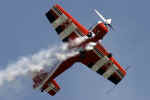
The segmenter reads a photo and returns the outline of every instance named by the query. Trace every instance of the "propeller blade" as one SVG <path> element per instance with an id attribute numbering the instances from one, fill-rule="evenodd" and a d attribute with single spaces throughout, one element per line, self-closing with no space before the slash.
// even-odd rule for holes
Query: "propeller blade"
<path id="1" fill-rule="evenodd" d="M 131 66 L 126 66 L 128 67 L 124 70 L 129 71 L 127 70 L 131 68 Z"/>
<path id="2" fill-rule="evenodd" d="M 98 10 L 94 9 L 95 13 L 101 18 L 104 23 L 106 22 L 106 20 Z"/>
<path id="3" fill-rule="evenodd" d="M 111 30 L 115 31 L 115 28 L 110 24 L 107 25 L 111 28 L 109 29 L 113 29 Z"/>
<path id="4" fill-rule="evenodd" d="M 99 17 L 102 19 L 103 23 L 109 27 L 110 29 L 114 30 L 114 29 L 111 23 L 112 21 L 112 19 L 108 18 L 110 19 L 105 19 L 105 18 L 98 10 L 94 9 L 95 12 L 98 16 Z"/>

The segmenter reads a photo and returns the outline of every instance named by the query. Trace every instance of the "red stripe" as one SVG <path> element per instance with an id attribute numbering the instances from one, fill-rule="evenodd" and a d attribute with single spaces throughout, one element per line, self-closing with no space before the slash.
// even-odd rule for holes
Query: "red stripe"
<path id="1" fill-rule="evenodd" d="M 60 87 L 55 80 L 52 80 L 51 83 L 54 84 L 54 85 L 57 89 L 58 91 L 60 88 Z"/>
<path id="2" fill-rule="evenodd" d="M 112 60 L 112 61 L 119 69 L 123 74 L 125 77 L 126 73 L 126 72 L 124 68 L 120 66 L 120 64 L 112 57 L 109 59 Z"/>
<path id="3" fill-rule="evenodd" d="M 69 39 L 73 40 L 78 37 L 76 33 L 74 32 L 73 32 L 69 35 Z"/>
<path id="4" fill-rule="evenodd" d="M 104 56 L 107 56 L 109 54 L 105 48 L 103 47 L 101 43 L 97 43 L 96 48 L 101 52 L 102 52 Z"/>

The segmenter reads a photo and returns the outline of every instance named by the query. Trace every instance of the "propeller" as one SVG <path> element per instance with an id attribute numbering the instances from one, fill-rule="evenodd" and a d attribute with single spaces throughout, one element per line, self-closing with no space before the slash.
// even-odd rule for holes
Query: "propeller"
<path id="1" fill-rule="evenodd" d="M 130 70 L 131 66 L 126 66 L 128 67 L 124 69 L 127 71 L 128 71 L 129 68 Z"/>
<path id="2" fill-rule="evenodd" d="M 112 23 L 112 19 L 108 18 L 110 19 L 106 19 L 98 10 L 94 9 L 95 13 L 102 19 L 103 23 L 111 29 L 114 30 L 114 29 L 111 23 Z"/>

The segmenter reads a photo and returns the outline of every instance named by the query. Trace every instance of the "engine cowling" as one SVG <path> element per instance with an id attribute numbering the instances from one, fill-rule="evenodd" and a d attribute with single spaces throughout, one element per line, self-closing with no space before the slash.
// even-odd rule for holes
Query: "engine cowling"
<path id="1" fill-rule="evenodd" d="M 101 38 L 102 40 L 103 38 L 106 34 L 108 32 L 108 28 L 107 27 L 103 22 L 99 21 L 98 22 L 94 27 L 91 27 L 93 28 L 89 31 L 92 31 L 95 35 L 100 34 Z"/>

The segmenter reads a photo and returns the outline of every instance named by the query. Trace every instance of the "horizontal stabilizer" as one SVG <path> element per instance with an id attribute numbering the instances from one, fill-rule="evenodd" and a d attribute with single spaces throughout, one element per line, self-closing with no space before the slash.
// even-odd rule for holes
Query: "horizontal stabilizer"
<path id="1" fill-rule="evenodd" d="M 39 71 L 35 77 L 32 78 L 34 79 L 32 79 L 34 83 L 33 86 L 34 89 L 38 89 L 42 91 L 43 93 L 45 91 L 46 92 L 52 96 L 56 94 L 60 89 L 60 88 L 56 81 L 54 80 L 48 81 L 51 75 L 50 73 L 46 72 L 45 72 L 41 70 L 40 73 Z"/>
<path id="2" fill-rule="evenodd" d="M 45 90 L 43 90 L 52 96 L 54 96 L 60 89 L 60 87 L 55 80 L 53 80 L 46 85 L 44 86 L 47 86 Z"/>

